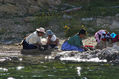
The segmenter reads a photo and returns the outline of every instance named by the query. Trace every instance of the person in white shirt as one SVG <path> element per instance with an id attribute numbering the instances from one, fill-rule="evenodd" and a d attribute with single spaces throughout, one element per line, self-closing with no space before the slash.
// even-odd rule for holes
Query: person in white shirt
<path id="1" fill-rule="evenodd" d="M 41 42 L 42 35 L 43 37 L 45 33 L 45 29 L 41 27 L 38 29 L 36 29 L 36 31 L 32 33 L 24 39 L 23 44 L 22 42 L 23 48 L 24 49 L 37 49 L 39 47 L 40 49 L 40 46 L 42 45 Z"/>
<path id="2" fill-rule="evenodd" d="M 47 30 L 46 32 L 48 36 L 47 41 L 48 48 L 54 48 L 58 49 L 59 40 L 56 36 L 51 30 Z"/>

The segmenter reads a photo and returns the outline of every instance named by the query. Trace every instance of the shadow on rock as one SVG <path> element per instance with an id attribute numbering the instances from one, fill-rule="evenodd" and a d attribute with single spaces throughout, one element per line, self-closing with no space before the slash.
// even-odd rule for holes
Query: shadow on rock
<path id="1" fill-rule="evenodd" d="M 40 51 L 39 49 L 35 49 L 29 50 L 22 49 L 21 52 L 21 54 L 26 55 L 50 55 L 53 50 L 53 49 L 48 50 L 44 50 Z"/>

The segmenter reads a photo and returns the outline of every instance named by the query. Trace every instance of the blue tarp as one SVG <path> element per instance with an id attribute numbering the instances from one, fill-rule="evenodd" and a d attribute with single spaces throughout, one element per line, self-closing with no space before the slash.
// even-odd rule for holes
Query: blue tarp
<path id="1" fill-rule="evenodd" d="M 66 51 L 78 51 L 83 52 L 85 50 L 82 48 L 71 45 L 66 41 L 67 42 L 64 42 L 61 48 L 61 50 Z"/>

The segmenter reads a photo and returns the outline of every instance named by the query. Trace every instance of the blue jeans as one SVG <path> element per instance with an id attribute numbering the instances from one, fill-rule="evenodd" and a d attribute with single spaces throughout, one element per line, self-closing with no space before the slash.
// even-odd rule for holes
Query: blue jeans
<path id="1" fill-rule="evenodd" d="M 23 44 L 23 49 L 37 49 L 37 46 L 36 46 L 32 44 L 28 44 L 24 39 L 22 46 Z"/>

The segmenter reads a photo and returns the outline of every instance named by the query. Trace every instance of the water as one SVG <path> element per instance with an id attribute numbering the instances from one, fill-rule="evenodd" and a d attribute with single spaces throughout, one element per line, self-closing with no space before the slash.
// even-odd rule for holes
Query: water
<path id="1" fill-rule="evenodd" d="M 102 63 L 72 63 L 56 61 L 48 61 L 46 62 L 42 62 L 38 64 L 19 63 L 10 63 L 0 64 L 0 79 L 119 79 L 119 65 L 114 65 Z"/>

